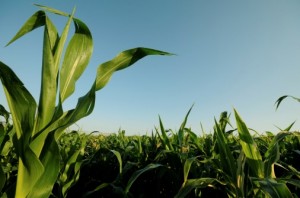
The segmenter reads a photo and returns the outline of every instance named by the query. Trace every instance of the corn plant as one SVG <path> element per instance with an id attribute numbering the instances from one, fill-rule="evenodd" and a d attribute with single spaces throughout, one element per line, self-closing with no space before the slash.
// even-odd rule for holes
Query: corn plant
<path id="1" fill-rule="evenodd" d="M 57 142 L 64 130 L 82 118 L 89 115 L 93 111 L 95 103 L 95 92 L 103 88 L 108 82 L 114 72 L 128 67 L 140 59 L 148 55 L 169 55 L 169 53 L 147 48 L 136 48 L 124 51 L 111 60 L 99 65 L 94 82 L 89 90 L 85 95 L 79 98 L 76 107 L 70 110 L 64 111 L 63 104 L 66 99 L 74 93 L 76 82 L 80 77 L 86 68 L 92 55 L 93 47 L 92 35 L 86 24 L 79 19 L 74 17 L 75 10 L 70 14 L 51 8 L 45 6 L 37 5 L 41 9 L 31 16 L 7 45 L 9 45 L 26 34 L 40 27 L 44 27 L 41 81 L 41 87 L 39 100 L 38 104 L 33 97 L 10 67 L 0 61 L 0 77 L 12 117 L 15 134 L 13 138 L 15 148 L 18 155 L 18 172 L 15 190 L 13 193 L 5 192 L 4 194 L 9 197 L 49 197 L 60 170 L 59 148 Z M 59 34 L 55 26 L 46 13 L 52 13 L 68 18 L 67 22 L 61 34 Z M 72 21 L 75 27 L 75 32 L 68 44 L 66 42 Z M 68 46 L 63 54 L 66 43 Z"/>

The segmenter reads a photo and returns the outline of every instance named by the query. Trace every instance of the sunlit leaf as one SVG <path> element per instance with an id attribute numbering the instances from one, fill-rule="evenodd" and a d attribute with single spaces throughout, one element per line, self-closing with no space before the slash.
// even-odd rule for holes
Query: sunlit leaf
<path id="1" fill-rule="evenodd" d="M 116 57 L 111 60 L 100 65 L 97 70 L 96 85 L 96 90 L 100 90 L 101 89 L 107 84 L 111 77 L 114 72 L 117 71 L 124 69 L 130 66 L 136 62 L 140 59 L 148 55 L 172 55 L 169 53 L 165 52 L 147 48 L 133 48 L 135 49 L 130 49 L 122 52 L 116 56 Z"/>

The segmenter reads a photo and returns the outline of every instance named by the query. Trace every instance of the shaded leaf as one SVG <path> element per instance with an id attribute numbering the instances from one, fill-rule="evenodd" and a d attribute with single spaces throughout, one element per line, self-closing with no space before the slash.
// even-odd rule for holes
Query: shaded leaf
<path id="1" fill-rule="evenodd" d="M 287 184 L 277 182 L 276 180 L 269 178 L 252 178 L 252 181 L 258 185 L 263 192 L 273 198 L 292 197 L 293 197 L 292 194 L 286 185 Z"/>
<path id="2" fill-rule="evenodd" d="M 134 172 L 130 178 L 126 186 L 125 190 L 125 194 L 127 194 L 129 191 L 131 187 L 134 182 L 139 176 L 145 172 L 147 172 L 147 171 L 163 166 L 160 164 L 148 164 L 147 166 L 140 170 Z"/>
<path id="3" fill-rule="evenodd" d="M 187 180 L 185 184 L 179 191 L 176 195 L 175 198 L 178 198 L 187 197 L 192 190 L 196 188 L 200 188 L 211 187 L 215 185 L 216 183 L 220 183 L 223 184 L 220 181 L 214 178 L 200 178 L 198 179 L 191 179 Z"/>

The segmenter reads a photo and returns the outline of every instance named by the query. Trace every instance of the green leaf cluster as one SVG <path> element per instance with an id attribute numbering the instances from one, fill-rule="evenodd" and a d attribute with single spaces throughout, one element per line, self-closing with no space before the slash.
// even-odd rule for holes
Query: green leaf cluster
<path id="1" fill-rule="evenodd" d="M 13 144 L 18 157 L 18 170 L 15 191 L 4 192 L 5 196 L 12 197 L 49 197 L 61 170 L 58 140 L 67 128 L 82 118 L 87 116 L 93 111 L 95 104 L 96 91 L 102 89 L 108 82 L 114 72 L 126 68 L 130 66 L 140 59 L 148 55 L 169 55 L 169 53 L 147 48 L 135 48 L 122 52 L 110 61 L 99 65 L 95 79 L 88 92 L 78 99 L 77 105 L 72 109 L 65 111 L 63 109 L 63 103 L 74 93 L 77 80 L 78 80 L 85 70 L 90 60 L 93 50 L 93 41 L 91 32 L 85 23 L 79 19 L 75 17 L 75 10 L 70 14 L 51 8 L 44 6 L 36 5 L 41 9 L 32 15 L 25 23 L 7 45 L 9 45 L 28 33 L 38 28 L 43 27 L 43 39 L 41 81 L 41 85 L 39 101 L 37 102 L 11 68 L 4 63 L 0 61 L 0 77 L 11 115 L 13 124 Z M 67 190 L 78 178 L 80 163 L 77 163 L 79 153 L 74 151 L 65 165 L 63 169 L 64 173 L 60 180 L 64 189 L 62 193 L 65 196 Z M 52 13 L 67 18 L 67 22 L 61 34 L 59 34 L 54 24 L 49 18 L 48 13 Z M 65 179 L 64 176 L 70 170 L 68 166 L 74 166 L 75 176 Z M 68 43 L 67 43 L 70 27 L 73 22 L 75 31 Z M 1 107 L 0 112 L 7 118 L 7 113 Z M 2 187 L 5 180 L 0 181 L 0 187 Z M 0 173 L 3 177 L 3 170 Z"/>

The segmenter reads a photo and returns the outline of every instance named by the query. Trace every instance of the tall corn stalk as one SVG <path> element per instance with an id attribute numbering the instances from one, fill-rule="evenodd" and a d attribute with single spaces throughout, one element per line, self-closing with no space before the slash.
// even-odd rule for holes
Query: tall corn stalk
<path id="1" fill-rule="evenodd" d="M 11 197 L 49 197 L 54 184 L 58 177 L 60 166 L 59 149 L 57 141 L 66 128 L 82 118 L 89 115 L 93 111 L 95 103 L 95 92 L 103 88 L 108 82 L 114 72 L 128 67 L 140 59 L 148 55 L 169 55 L 169 53 L 147 48 L 136 48 L 124 51 L 111 60 L 99 65 L 95 79 L 89 91 L 83 96 L 79 98 L 76 107 L 67 111 L 63 111 L 63 103 L 75 91 L 75 84 L 88 65 L 93 49 L 93 42 L 91 32 L 84 22 L 74 17 L 75 10 L 70 14 L 44 6 L 36 5 L 42 9 L 31 16 L 7 45 L 9 45 L 26 34 L 40 27 L 44 27 L 42 67 L 42 75 L 40 95 L 38 105 L 33 97 L 13 71 L 4 63 L 0 61 L 0 77 L 12 117 L 13 123 L 13 130 L 15 131 L 14 144 L 19 158 L 17 182 L 14 193 L 5 192 L 6 196 Z M 68 18 L 68 20 L 60 36 L 55 26 L 45 12 L 53 13 Z M 64 46 L 65 47 L 70 26 L 73 21 L 75 28 L 75 32 L 67 46 L 63 57 Z"/>

